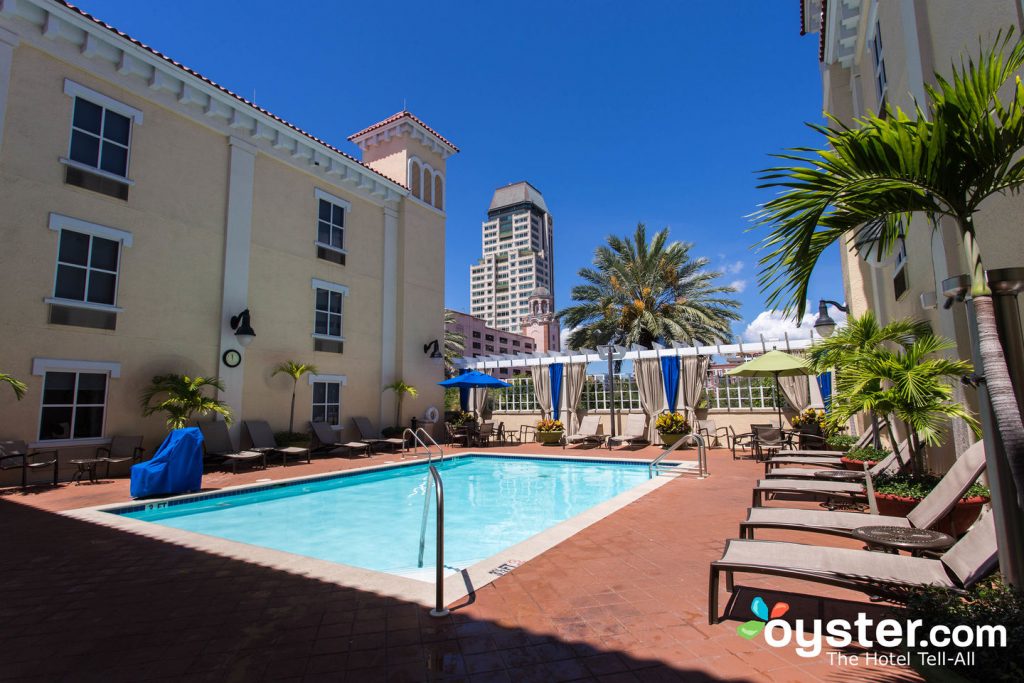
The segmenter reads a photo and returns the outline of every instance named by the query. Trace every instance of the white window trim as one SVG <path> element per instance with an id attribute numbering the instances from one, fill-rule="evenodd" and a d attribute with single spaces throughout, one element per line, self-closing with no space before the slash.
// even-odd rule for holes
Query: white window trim
<path id="1" fill-rule="evenodd" d="M 45 376 L 45 372 L 52 371 L 82 372 L 93 373 L 108 373 L 111 378 L 121 378 L 121 364 L 117 362 L 43 358 L 33 358 L 32 372 L 33 376 Z"/>
<path id="2" fill-rule="evenodd" d="M 319 188 L 315 188 L 314 192 L 316 200 L 324 200 L 342 207 L 347 212 L 351 210 L 352 203 L 328 192 Z"/>
<path id="3" fill-rule="evenodd" d="M 125 176 L 121 176 L 86 164 L 81 163 L 65 157 L 59 157 L 59 162 L 64 165 L 81 170 L 90 174 L 110 179 L 118 182 L 124 185 L 135 186 L 135 181 Z"/>
<path id="4" fill-rule="evenodd" d="M 43 301 L 47 304 L 59 305 L 71 308 L 77 308 L 89 310 L 93 310 L 106 311 L 116 313 L 120 313 L 124 311 L 122 307 L 115 305 L 102 304 L 72 299 L 66 299 L 58 297 L 45 297 Z"/>
<path id="5" fill-rule="evenodd" d="M 347 249 L 341 248 L 321 242 L 318 240 L 314 240 L 315 246 L 334 252 L 345 255 L 349 254 L 348 253 Z"/>
<path id="6" fill-rule="evenodd" d="M 313 278 L 311 282 L 312 288 L 313 290 L 320 289 L 324 289 L 340 293 L 344 296 L 348 296 L 348 287 L 335 283 Z"/>
<path id="7" fill-rule="evenodd" d="M 130 232 L 94 223 L 52 212 L 49 215 L 49 229 L 57 232 L 66 229 L 99 237 L 114 241 L 119 241 L 125 246 L 131 247 L 133 243 L 133 236 Z"/>
<path id="8" fill-rule="evenodd" d="M 125 116 L 131 118 L 136 125 L 142 125 L 144 116 L 142 111 L 69 79 L 64 79 L 64 93 L 71 97 L 81 97 L 105 108 Z"/>
<path id="9" fill-rule="evenodd" d="M 335 382 L 339 383 L 343 386 L 347 385 L 347 375 L 321 374 L 308 374 L 309 385 L 311 386 L 316 382 Z"/>
<path id="10" fill-rule="evenodd" d="M 338 337 L 322 334 L 317 333 L 313 332 L 311 336 L 312 338 L 317 339 L 329 341 L 344 342 L 346 337 L 342 336 Z"/>

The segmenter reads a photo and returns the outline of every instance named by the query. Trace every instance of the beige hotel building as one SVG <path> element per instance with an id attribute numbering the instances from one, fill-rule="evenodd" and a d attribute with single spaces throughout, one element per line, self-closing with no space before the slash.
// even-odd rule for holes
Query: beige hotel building
<path id="1" fill-rule="evenodd" d="M 404 401 L 403 423 L 432 406 L 443 407 L 441 360 L 423 349 L 442 335 L 445 252 L 445 167 L 457 148 L 413 115 L 404 111 L 349 137 L 362 150 L 362 161 L 303 131 L 89 15 L 56 0 L 3 0 L 0 4 L 0 293 L 0 370 L 28 382 L 29 394 L 19 402 L 8 389 L 0 393 L 0 439 L 23 439 L 39 447 L 59 447 L 62 461 L 87 454 L 115 434 L 143 434 L 150 453 L 166 434 L 163 416 L 141 417 L 140 395 L 155 374 L 172 373 L 221 377 L 236 419 L 267 419 L 275 430 L 287 429 L 292 380 L 270 374 L 285 359 L 316 364 L 318 372 L 299 381 L 295 423 L 302 429 L 310 419 L 326 420 L 353 437 L 352 415 L 366 415 L 380 427 L 393 422 L 394 396 L 381 388 L 398 378 L 419 388 L 419 399 Z M 242 346 L 231 321 L 248 309 L 255 339 Z"/>

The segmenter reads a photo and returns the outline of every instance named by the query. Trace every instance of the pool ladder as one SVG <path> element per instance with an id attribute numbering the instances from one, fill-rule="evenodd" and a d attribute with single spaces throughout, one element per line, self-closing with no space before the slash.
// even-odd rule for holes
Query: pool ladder
<path id="1" fill-rule="evenodd" d="M 415 444 L 414 449 L 421 447 L 425 448 L 428 458 L 428 464 L 432 463 L 433 449 L 436 448 L 439 461 L 443 463 L 444 453 L 443 449 L 424 428 L 420 427 L 415 430 L 407 427 L 404 431 L 402 437 L 404 441 L 410 435 L 413 439 Z M 423 439 L 419 438 L 422 434 Z M 403 452 L 403 459 L 405 455 Z"/>
<path id="2" fill-rule="evenodd" d="M 662 471 L 661 461 L 671 453 L 675 451 L 684 444 L 692 440 L 697 442 L 698 448 L 698 478 L 702 479 L 708 477 L 706 445 L 703 437 L 695 433 L 691 433 L 680 438 L 668 448 L 663 451 L 660 455 L 648 464 L 649 474 L 650 477 L 659 476 Z"/>

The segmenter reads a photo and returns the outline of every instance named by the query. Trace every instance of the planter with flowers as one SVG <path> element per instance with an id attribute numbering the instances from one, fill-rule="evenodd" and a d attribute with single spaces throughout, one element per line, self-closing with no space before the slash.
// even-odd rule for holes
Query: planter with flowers
<path id="1" fill-rule="evenodd" d="M 941 478 L 931 474 L 902 473 L 891 475 L 881 475 L 873 481 L 876 501 L 879 514 L 890 516 L 905 516 L 933 490 Z M 955 537 L 965 533 L 979 516 L 984 505 L 991 500 L 989 489 L 980 483 L 974 483 L 949 513 L 935 524 L 932 528 Z"/>
<path id="2" fill-rule="evenodd" d="M 536 423 L 536 442 L 543 444 L 557 444 L 561 442 L 564 434 L 564 427 L 561 421 L 550 419 L 542 419 Z"/>
<path id="3" fill-rule="evenodd" d="M 664 412 L 658 415 L 655 423 L 655 427 L 659 434 L 664 445 L 670 446 L 676 443 L 676 441 L 692 432 L 692 427 L 684 415 L 677 412 Z"/>
<path id="4" fill-rule="evenodd" d="M 846 469 L 856 471 L 864 471 L 865 467 L 870 468 L 891 454 L 892 450 L 878 449 L 871 446 L 865 446 L 859 448 L 849 449 L 840 459 Z"/>
<path id="5" fill-rule="evenodd" d="M 799 447 L 809 449 L 821 449 L 824 443 L 824 439 L 830 432 L 827 426 L 827 415 L 823 409 L 808 408 L 804 411 L 792 417 L 790 421 L 794 431 L 801 433 Z"/>

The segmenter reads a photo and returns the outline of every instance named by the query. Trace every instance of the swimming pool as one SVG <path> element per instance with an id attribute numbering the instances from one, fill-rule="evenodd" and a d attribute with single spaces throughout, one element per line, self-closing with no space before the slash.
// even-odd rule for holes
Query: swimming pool
<path id="1" fill-rule="evenodd" d="M 370 471 L 355 471 L 212 494 L 202 494 L 162 503 L 138 504 L 105 510 L 127 518 L 265 548 L 380 572 L 427 579 L 435 562 L 433 490 L 427 512 L 425 551 L 421 570 L 419 562 L 420 539 L 429 474 L 424 461 Z M 469 454 L 445 459 L 438 467 L 445 487 L 445 563 L 452 571 L 469 567 L 591 509 L 650 480 L 646 462 Z"/>

